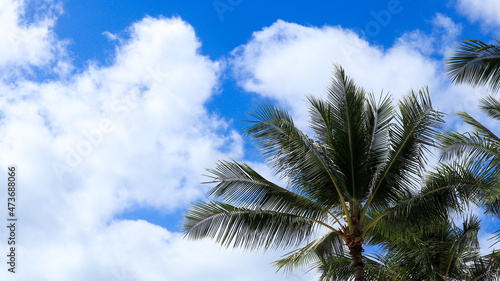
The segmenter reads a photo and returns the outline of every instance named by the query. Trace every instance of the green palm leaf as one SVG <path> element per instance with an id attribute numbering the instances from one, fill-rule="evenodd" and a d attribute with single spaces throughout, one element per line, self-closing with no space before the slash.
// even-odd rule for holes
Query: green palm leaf
<path id="1" fill-rule="evenodd" d="M 426 163 L 426 158 L 425 154 L 430 152 L 426 147 L 435 145 L 434 140 L 438 130 L 443 122 L 442 114 L 433 109 L 427 90 L 421 91 L 417 94 L 413 92 L 402 100 L 400 104 L 401 115 L 398 115 L 396 122 L 389 131 L 389 142 L 390 147 L 386 163 L 378 172 L 375 176 L 372 185 L 370 196 L 362 212 L 366 213 L 372 202 L 387 207 L 394 204 L 413 190 L 418 189 L 424 167 Z"/>
<path id="2" fill-rule="evenodd" d="M 500 121 L 500 101 L 491 96 L 483 97 L 480 101 L 480 109 L 484 111 L 486 113 L 491 117 L 495 119 Z"/>
<path id="3" fill-rule="evenodd" d="M 353 273 L 353 268 L 351 258 L 346 254 L 340 255 L 330 256 L 321 261 L 317 261 L 313 266 L 314 268 L 318 268 L 321 273 L 319 280 L 324 281 L 338 281 L 355 280 Z M 368 254 L 364 256 L 364 260 L 366 275 L 366 280 L 369 281 L 402 280 L 400 279 L 396 279 L 396 274 L 379 262 L 379 258 Z"/>
<path id="4" fill-rule="evenodd" d="M 498 149 L 498 143 L 493 142 L 476 132 L 463 134 L 447 131 L 442 133 L 440 137 L 442 146 L 441 147 L 442 152 L 441 157 L 442 160 L 448 160 L 456 158 L 469 157 L 475 159 L 478 161 L 483 161 L 493 159 L 498 159 L 500 155 Z"/>
<path id="5" fill-rule="evenodd" d="M 326 157 L 328 149 L 325 145 L 312 139 L 294 125 L 293 121 L 287 112 L 268 103 L 263 103 L 252 116 L 256 117 L 257 121 L 248 121 L 253 124 L 247 129 L 248 135 L 255 140 L 263 155 L 274 169 L 275 173 L 288 180 L 292 188 L 297 192 L 327 207 L 331 207 L 340 204 L 344 207 L 344 212 L 348 213 L 344 198 L 345 190 L 344 177 L 333 162 Z"/>
<path id="6" fill-rule="evenodd" d="M 377 105 L 374 95 L 371 94 L 367 101 L 366 108 L 365 122 L 368 134 L 369 146 L 369 153 L 368 160 L 371 172 L 373 174 L 382 167 L 388 156 L 388 151 L 387 146 L 391 124 L 394 118 L 394 108 L 392 105 L 392 101 L 389 95 L 384 96 L 380 95 L 380 101 Z"/>
<path id="7" fill-rule="evenodd" d="M 231 205 L 215 201 L 210 202 L 194 204 L 185 216 L 184 231 L 187 237 L 192 239 L 213 238 L 219 243 L 227 247 L 243 247 L 248 249 L 265 248 L 284 248 L 292 246 L 297 246 L 305 239 L 313 233 L 317 225 L 314 220 L 295 215 L 266 210 L 238 208 Z"/>
<path id="8" fill-rule="evenodd" d="M 282 269 L 289 273 L 294 269 L 311 263 L 319 258 L 323 258 L 330 256 L 344 255 L 344 240 L 335 232 L 329 232 L 315 239 L 303 247 L 289 253 L 282 258 L 272 263 L 280 270 Z"/>
<path id="9" fill-rule="evenodd" d="M 469 39 L 461 42 L 456 51 L 446 62 L 446 72 L 453 82 L 458 84 L 463 83 L 467 83 L 473 86 L 480 86 L 489 85 L 491 90 L 496 91 L 500 88 L 500 46 L 498 44 L 487 44 L 478 40 L 471 40 Z"/>
<path id="10" fill-rule="evenodd" d="M 231 204 L 235 204 L 240 207 L 248 208 L 257 207 L 263 209 L 294 214 L 312 218 L 320 218 L 326 214 L 326 210 L 317 203 L 305 197 L 290 191 L 275 184 L 267 180 L 246 164 L 242 164 L 234 161 L 230 162 L 226 161 L 221 161 L 214 170 L 208 169 L 213 179 L 212 183 L 218 184 L 207 193 L 219 198 Z"/>

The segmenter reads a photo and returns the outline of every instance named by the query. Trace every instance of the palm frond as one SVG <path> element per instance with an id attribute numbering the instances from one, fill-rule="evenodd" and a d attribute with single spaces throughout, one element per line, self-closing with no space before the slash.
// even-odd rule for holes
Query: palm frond
<path id="1" fill-rule="evenodd" d="M 499 121 L 500 121 L 500 101 L 491 96 L 483 97 L 480 101 L 480 109 L 485 112 L 491 117 Z"/>
<path id="2" fill-rule="evenodd" d="M 498 143 L 492 141 L 476 132 L 461 134 L 456 132 L 446 131 L 439 135 L 441 146 L 441 160 L 462 159 L 466 158 L 473 159 L 476 161 L 482 162 L 493 159 L 500 159 L 499 148 Z"/>
<path id="3" fill-rule="evenodd" d="M 391 123 L 394 118 L 394 108 L 392 104 L 392 100 L 390 95 L 381 96 L 378 105 L 373 94 L 371 94 L 366 105 L 366 115 L 365 122 L 368 134 L 370 146 L 368 150 L 369 154 L 369 166 L 371 170 L 372 176 L 379 170 L 387 158 L 389 150 L 388 149 L 388 140 Z"/>
<path id="4" fill-rule="evenodd" d="M 466 269 L 466 277 L 462 280 L 469 281 L 495 281 L 500 280 L 499 271 L 500 267 L 498 265 L 498 261 L 494 258 L 489 258 L 488 256 L 482 257 L 475 260 L 469 264 Z"/>
<path id="5" fill-rule="evenodd" d="M 467 276 L 470 265 L 480 259 L 477 234 L 479 230 L 479 220 L 473 215 L 465 219 L 462 227 L 456 227 L 450 218 L 440 218 L 433 220 L 424 220 L 416 222 L 408 221 L 402 221 L 395 227 L 391 227 L 392 234 L 383 229 L 386 225 L 378 226 L 371 232 L 379 238 L 378 244 L 385 253 L 379 260 L 393 275 L 394 280 L 464 280 Z"/>
<path id="6" fill-rule="evenodd" d="M 233 205 L 244 208 L 256 208 L 299 215 L 316 219 L 320 219 L 326 212 L 322 206 L 312 200 L 281 187 L 267 180 L 249 166 L 235 161 L 220 161 L 215 168 L 207 170 L 211 173 L 212 183 L 216 183 L 216 186 L 211 189 L 208 194 L 222 199 L 226 202 Z"/>
<path id="7" fill-rule="evenodd" d="M 452 277 L 457 277 L 466 276 L 467 274 L 463 269 L 467 270 L 468 265 L 472 262 L 474 262 L 479 259 L 479 246 L 478 233 L 480 229 L 480 221 L 478 217 L 474 215 L 470 215 L 465 217 L 461 228 L 455 226 L 451 228 L 451 235 L 453 238 L 453 242 L 450 248 L 448 257 L 446 258 L 449 260 L 445 276 L 445 278 Z"/>
<path id="8" fill-rule="evenodd" d="M 485 195 L 486 199 L 484 201 L 485 209 L 485 213 L 488 214 L 495 216 L 500 219 L 500 197 L 499 190 L 492 190 L 490 193 Z"/>
<path id="9" fill-rule="evenodd" d="M 446 73 L 451 78 L 452 82 L 458 84 L 467 83 L 473 86 L 481 86 L 488 85 L 491 90 L 496 91 L 500 88 L 500 46 L 498 44 L 487 44 L 479 40 L 473 40 L 469 39 L 461 42 L 456 51 L 446 62 Z"/>
<path id="10" fill-rule="evenodd" d="M 328 143 L 332 160 L 344 176 L 346 185 L 346 190 L 349 195 L 350 201 L 355 204 L 359 199 L 364 197 L 368 191 L 371 175 L 368 164 L 368 159 L 370 144 L 367 132 L 364 126 L 365 116 L 366 92 L 360 87 L 358 87 L 350 77 L 346 75 L 344 70 L 340 66 L 336 66 L 332 83 L 328 90 L 327 103 L 328 101 L 330 115 L 328 119 L 328 126 L 331 130 L 327 133 L 332 135 Z M 358 206 L 352 206 L 354 210 Z"/>
<path id="11" fill-rule="evenodd" d="M 326 207 L 330 207 L 339 204 L 346 206 L 344 198 L 345 191 L 344 176 L 328 157 L 328 147 L 312 139 L 294 125 L 293 121 L 287 112 L 269 103 L 263 103 L 251 115 L 258 120 L 248 121 L 253 124 L 247 128 L 247 134 L 255 140 L 263 155 L 267 159 L 274 171 L 282 177 L 287 179 L 296 192 L 309 198 L 321 204 Z M 347 209 L 343 210 L 348 213 Z"/>
<path id="12" fill-rule="evenodd" d="M 184 227 L 183 231 L 187 237 L 192 239 L 211 238 L 215 239 L 219 243 L 227 247 L 241 247 L 249 249 L 264 248 L 284 248 L 292 246 L 298 246 L 302 241 L 313 233 L 317 226 L 314 220 L 296 215 L 264 210 L 254 209 L 238 208 L 231 205 L 216 201 L 212 201 L 207 203 L 199 203 L 192 205 L 185 216 Z"/>
<path id="13" fill-rule="evenodd" d="M 352 261 L 350 256 L 347 252 L 341 255 L 330 256 L 321 261 L 316 262 L 313 266 L 314 268 L 318 268 L 321 273 L 319 280 L 324 281 L 346 281 L 354 280 Z M 368 281 L 378 281 L 401 280 L 399 279 L 395 279 L 394 272 L 393 272 L 378 261 L 376 257 L 367 254 L 363 258 L 365 274 L 365 279 Z"/>
<path id="14" fill-rule="evenodd" d="M 434 142 L 437 130 L 443 124 L 442 114 L 433 109 L 427 89 L 421 91 L 417 94 L 412 92 L 401 101 L 399 106 L 401 113 L 397 118 L 389 133 L 390 149 L 386 163 L 374 177 L 370 197 L 364 208 L 363 213 L 365 213 L 372 203 L 388 206 L 400 201 L 400 197 L 405 196 L 412 190 L 417 189 L 419 183 L 422 177 L 422 173 L 426 160 L 425 154 L 429 152 L 426 146 L 435 146 Z"/>
<path id="15" fill-rule="evenodd" d="M 280 270 L 282 269 L 289 274 L 292 270 L 305 265 L 310 264 L 318 259 L 323 259 L 329 256 L 333 256 L 344 255 L 344 241 L 338 233 L 334 232 L 329 232 L 317 238 L 306 245 L 298 249 L 287 254 L 284 257 L 272 263 Z"/>
<path id="16" fill-rule="evenodd" d="M 387 238 L 393 235 L 405 237 L 401 232 L 396 230 L 408 224 L 419 224 L 426 225 L 433 222 L 433 220 L 442 220 L 447 218 L 449 211 L 463 212 L 466 208 L 467 204 L 474 203 L 480 204 L 492 199 L 493 194 L 488 198 L 485 197 L 489 190 L 498 190 L 498 183 L 494 174 L 492 174 L 492 168 L 489 169 L 479 163 L 461 162 L 451 162 L 453 163 L 443 164 L 436 168 L 436 170 L 429 173 L 425 180 L 421 189 L 417 194 L 410 193 L 405 197 L 401 197 L 399 202 L 389 209 L 381 207 L 379 208 L 372 207 L 366 215 L 371 221 L 382 214 L 385 216 L 378 222 L 371 235 L 378 232 L 383 233 Z M 411 228 L 406 229 L 411 232 Z"/>
<path id="17" fill-rule="evenodd" d="M 500 280 L 500 254 L 497 250 L 493 250 L 491 253 L 481 257 L 481 258 L 476 260 L 469 268 L 469 274 L 470 278 L 467 278 L 466 281 L 493 281 Z"/>
<path id="18" fill-rule="evenodd" d="M 475 132 L 480 136 L 490 141 L 495 142 L 500 142 L 500 138 L 478 121 L 474 118 L 465 112 L 460 112 L 456 114 L 460 116 L 461 116 L 462 120 L 466 123 L 472 126 Z"/>
<path id="19" fill-rule="evenodd" d="M 495 189 L 499 187 L 496 178 L 491 172 L 491 169 L 486 168 L 482 163 L 467 161 L 455 162 L 447 164 L 443 164 L 428 176 L 426 183 L 422 191 L 422 197 L 433 198 L 433 200 L 439 200 L 441 206 L 461 211 L 465 203 L 480 203 L 483 197 L 484 192 L 490 189 Z"/>
<path id="20" fill-rule="evenodd" d="M 456 233 L 456 237 L 457 251 L 459 252 L 463 252 L 468 249 L 479 250 L 479 246 L 478 233 L 481 227 L 480 226 L 481 220 L 475 215 L 470 215 L 464 218 L 461 228 L 455 227 L 454 232 Z"/>

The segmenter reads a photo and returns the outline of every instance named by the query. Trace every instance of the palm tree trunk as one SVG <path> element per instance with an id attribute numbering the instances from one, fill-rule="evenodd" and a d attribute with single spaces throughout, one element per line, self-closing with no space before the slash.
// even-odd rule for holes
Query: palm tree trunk
<path id="1" fill-rule="evenodd" d="M 353 265 L 354 275 L 356 281 L 365 281 L 366 279 L 365 280 L 364 264 L 362 258 L 362 252 L 363 250 L 362 245 L 356 245 L 352 247 L 349 247 L 351 256 L 352 258 Z"/>
<path id="2" fill-rule="evenodd" d="M 346 239 L 346 243 L 350 251 L 351 256 L 352 260 L 354 273 L 355 281 L 366 281 L 365 276 L 363 258 L 362 260 L 363 244 L 364 240 L 362 236 L 362 228 L 359 223 L 359 219 L 355 216 L 351 218 L 353 226 L 353 230 L 354 231 L 350 232 L 348 226 L 345 227 L 343 232 Z"/>

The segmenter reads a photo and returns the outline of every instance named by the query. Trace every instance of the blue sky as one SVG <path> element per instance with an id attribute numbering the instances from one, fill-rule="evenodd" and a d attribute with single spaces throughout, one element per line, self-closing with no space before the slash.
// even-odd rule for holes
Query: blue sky
<path id="1" fill-rule="evenodd" d="M 307 108 L 303 98 L 308 94 L 323 96 L 331 76 L 333 64 L 341 64 L 357 83 L 374 92 L 390 92 L 396 100 L 410 90 L 428 86 L 435 106 L 447 114 L 447 127 L 461 131 L 468 129 L 452 113 L 466 110 L 493 129 L 499 127 L 477 111 L 477 101 L 489 92 L 485 89 L 451 85 L 444 74 L 443 61 L 460 39 L 471 38 L 489 41 L 498 36 L 500 24 L 500 4 L 491 0 L 413 1 L 408 0 L 368 1 L 295 1 L 279 2 L 232 0 L 208 1 L 38 1 L 0 0 L 0 32 L 5 35 L 0 45 L 0 167 L 15 163 L 19 168 L 19 271 L 14 275 L 0 269 L 0 280 L 314 280 L 313 275 L 302 270 L 288 276 L 274 270 L 269 263 L 281 256 L 284 251 L 250 252 L 223 250 L 211 240 L 193 241 L 183 239 L 180 230 L 181 215 L 190 203 L 203 199 L 208 186 L 202 185 L 204 169 L 214 167 L 217 160 L 231 158 L 247 162 L 267 177 L 275 179 L 241 132 L 253 104 L 267 98 L 290 111 L 300 128 L 307 129 Z M 485 228 L 479 235 L 485 252 L 497 224 L 489 218 L 484 218 Z M 0 253 L 7 252 L 7 243 L 0 243 Z M 0 202 L 7 202 L 5 193 L 0 193 Z M 0 237 L 7 237 L 5 230 L 0 230 Z M 6 173 L 0 177 L 6 182 Z"/>

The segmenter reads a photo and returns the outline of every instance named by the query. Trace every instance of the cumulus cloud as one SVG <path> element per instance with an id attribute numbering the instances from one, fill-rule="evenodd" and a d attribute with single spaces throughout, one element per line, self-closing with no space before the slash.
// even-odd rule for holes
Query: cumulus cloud
<path id="1" fill-rule="evenodd" d="M 463 14 L 467 16 L 471 21 L 475 22 L 479 22 L 486 27 L 490 28 L 494 28 L 497 32 L 500 25 L 500 2 L 493 0 L 458 0 L 458 10 Z"/>
<path id="2" fill-rule="evenodd" d="M 382 91 L 391 93 L 393 97 L 398 98 L 404 95 L 411 89 L 418 90 L 428 85 L 431 94 L 440 110 L 450 113 L 458 109 L 475 110 L 477 99 L 484 91 L 480 89 L 472 90 L 469 86 L 452 87 L 443 73 L 443 61 L 431 58 L 436 46 L 449 46 L 460 32 L 460 27 L 452 22 L 448 17 L 438 14 L 432 21 L 435 30 L 429 35 L 421 31 L 410 31 L 396 40 L 392 47 L 386 48 L 369 44 L 356 33 L 338 26 L 308 27 L 282 21 L 278 21 L 260 31 L 254 32 L 250 42 L 237 48 L 233 53 L 232 63 L 235 75 L 244 89 L 278 101 L 292 110 L 302 127 L 307 119 L 306 95 L 322 96 L 326 94 L 325 90 L 329 85 L 334 64 L 340 64 L 357 83 L 377 95 Z M 477 95 L 470 94 L 478 91 Z"/>
<path id="3" fill-rule="evenodd" d="M 397 39 L 397 43 L 403 45 L 407 48 L 415 49 L 426 56 L 437 55 L 446 57 L 450 55 L 457 39 L 461 32 L 461 25 L 453 22 L 452 19 L 442 14 L 438 13 L 431 21 L 433 27 L 431 33 L 428 34 L 418 29 L 404 33 L 401 37 Z"/>
<path id="4" fill-rule="evenodd" d="M 216 131 L 224 127 L 224 122 L 213 117 L 203 108 L 203 103 L 211 94 L 219 73 L 218 64 L 210 61 L 196 52 L 200 46 L 191 27 L 177 18 L 172 20 L 147 18 L 132 27 L 133 38 L 120 49 L 112 66 L 103 68 L 93 66 L 68 80 L 45 83 L 19 81 L 10 91 L 12 100 L 4 99 L 1 105 L 5 118 L 3 147 L 12 147 L 8 153 L 10 160 L 25 168 L 45 166 L 48 172 L 44 177 L 48 182 L 55 181 L 57 186 L 68 186 L 77 205 L 86 208 L 94 204 L 103 206 L 96 208 L 92 216 L 97 217 L 95 212 L 106 211 L 110 215 L 122 207 L 113 202 L 151 204 L 156 207 L 171 210 L 199 196 L 199 177 L 204 167 L 222 154 L 223 147 L 240 141 L 230 132 L 220 135 Z M 37 163 L 31 154 L 36 151 L 45 151 Z M 76 210 L 75 216 L 87 214 Z M 230 148 L 225 153 L 232 155 Z M 41 163 L 50 159 L 49 163 Z"/>
<path id="5" fill-rule="evenodd" d="M 60 54 L 63 50 L 65 43 L 56 39 L 52 31 L 56 18 L 60 13 L 60 6 L 49 1 L 40 1 L 40 3 L 45 2 L 43 13 L 39 13 L 35 20 L 26 18 L 26 11 L 30 8 L 27 1 L 19 0 L 4 0 L 0 2 L 0 33 L 4 35 L 0 43 L 0 74 L 6 75 L 13 70 L 12 67 L 18 67 L 25 68 L 29 66 L 46 66 L 49 62 L 53 61 L 56 54 Z"/>
<path id="6" fill-rule="evenodd" d="M 188 242 L 180 234 L 144 221 L 115 221 L 113 217 L 123 211 L 143 206 L 166 212 L 176 211 L 202 196 L 205 188 L 199 185 L 204 168 L 213 166 L 216 158 L 242 158 L 242 139 L 225 121 L 206 111 L 204 104 L 218 86 L 219 64 L 200 54 L 201 45 L 192 27 L 180 19 L 152 18 L 148 17 L 130 26 L 130 39 L 122 41 L 110 65 L 103 68 L 92 63 L 86 68 L 72 75 L 41 82 L 30 79 L 28 75 L 18 75 L 0 80 L 0 139 L 1 167 L 15 163 L 19 169 L 18 218 L 18 270 L 16 280 L 178 280 L 233 280 L 274 280 L 285 277 L 280 274 L 276 275 L 268 263 L 273 260 L 261 256 L 222 252 L 212 241 Z M 46 29 L 40 39 L 40 48 L 27 49 L 19 58 L 3 54 L 0 63 L 5 69 L 14 68 L 51 67 L 53 58 L 63 61 L 53 47 L 60 44 L 53 33 L 46 24 Z M 3 269 L 0 275 L 2 281 L 13 276 Z M 0 251 L 7 254 L 7 243 L 1 243 Z M 3 2 L 13 7 L 21 2 Z M 23 9 L 12 9 L 19 15 Z M 7 202 L 2 193 L 0 201 Z M 24 28 L 17 21 L 17 28 Z"/>
<path id="7" fill-rule="evenodd" d="M 19 280 L 49 280 L 58 281 L 71 280 L 75 281 L 82 280 L 138 281 L 143 280 L 232 280 L 239 281 L 262 280 L 279 280 L 300 281 L 313 280 L 310 275 L 298 273 L 290 275 L 275 272 L 269 263 L 280 257 L 275 253 L 267 253 L 247 252 L 222 249 L 209 240 L 190 241 L 178 233 L 170 232 L 164 228 L 140 220 L 138 221 L 121 221 L 113 222 L 104 229 L 96 231 L 80 232 L 79 238 L 81 243 L 74 243 L 74 234 L 65 232 L 54 234 L 58 238 L 43 244 L 39 243 L 20 248 L 19 252 L 30 251 L 31 255 L 23 256 L 24 266 L 29 265 L 29 270 L 19 270 Z"/>
<path id="8" fill-rule="evenodd" d="M 45 10 L 28 23 L 23 16 L 28 7 L 21 1 L 0 1 L 4 15 L 0 27 L 24 36 L 15 49 L 11 43 L 0 43 L 0 71 L 7 73 L 0 77 L 0 167 L 17 164 L 19 189 L 17 196 L 17 249 L 18 263 L 15 275 L 1 269 L 0 280 L 82 280 L 308 280 L 305 274 L 286 276 L 269 265 L 283 253 L 250 253 L 222 250 L 211 240 L 195 241 L 186 240 L 181 234 L 145 221 L 114 220 L 119 213 L 143 207 L 164 212 L 177 212 L 204 195 L 205 187 L 200 186 L 204 169 L 213 166 L 216 159 L 231 157 L 239 160 L 243 155 L 242 137 L 229 127 L 229 123 L 207 111 L 204 104 L 218 88 L 221 66 L 200 53 L 201 44 L 190 25 L 178 18 L 145 18 L 129 27 L 129 39 L 116 38 L 119 44 L 110 64 L 104 68 L 91 62 L 85 69 L 73 71 L 70 59 L 64 55 L 65 42 L 58 40 L 52 29 L 54 22 L 54 9 Z M 40 81 L 33 75 L 42 69 L 56 74 L 53 79 Z M 0 251 L 8 254 L 7 243 L 1 243 Z M 0 201 L 7 202 L 6 194 L 1 193 Z M 6 173 L 0 176 L 6 183 Z"/>

